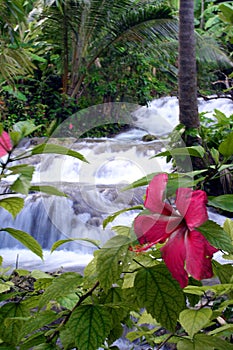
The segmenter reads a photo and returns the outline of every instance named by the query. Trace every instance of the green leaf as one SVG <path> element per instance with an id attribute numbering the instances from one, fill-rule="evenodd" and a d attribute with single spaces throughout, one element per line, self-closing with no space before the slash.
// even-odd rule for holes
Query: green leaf
<path id="1" fill-rule="evenodd" d="M 231 194 L 227 194 L 219 196 L 215 197 L 213 196 L 208 197 L 208 204 L 211 206 L 222 209 L 223 210 L 230 211 L 228 212 L 233 212 L 233 195 Z"/>
<path id="2" fill-rule="evenodd" d="M 19 176 L 15 182 L 10 186 L 13 191 L 27 195 L 29 191 L 31 184 L 32 177 L 35 169 L 34 166 L 24 164 L 22 165 L 11 167 L 8 169 L 11 171 L 11 175 L 14 174 L 19 174 Z"/>
<path id="3" fill-rule="evenodd" d="M 49 153 L 55 154 L 59 154 L 64 155 L 71 156 L 80 160 L 84 162 L 88 163 L 84 156 L 77 152 L 69 149 L 65 147 L 59 145 L 49 144 L 41 144 L 32 149 L 31 152 L 32 155 L 43 154 L 51 154 Z"/>
<path id="4" fill-rule="evenodd" d="M 190 309 L 184 310 L 180 313 L 179 320 L 182 326 L 189 335 L 191 338 L 209 323 L 212 315 L 212 310 L 207 308 L 201 308 L 203 309 L 196 310 Z"/>
<path id="5" fill-rule="evenodd" d="M 222 326 L 213 330 L 208 333 L 210 335 L 214 335 L 225 336 L 223 335 L 230 337 L 233 333 L 233 324 L 226 324 Z"/>
<path id="6" fill-rule="evenodd" d="M 228 234 L 230 238 L 232 243 L 233 243 L 233 221 L 231 219 L 227 218 L 224 223 L 223 226 L 224 231 Z"/>
<path id="7" fill-rule="evenodd" d="M 73 336 L 77 348 L 84 350 L 95 350 L 99 348 L 107 337 L 112 327 L 112 320 L 111 315 L 107 308 L 103 306 L 99 305 L 94 305 L 82 305 L 74 310 L 67 324 L 67 328 Z"/>
<path id="8" fill-rule="evenodd" d="M 162 152 L 159 153 L 152 157 L 152 158 L 157 157 L 167 156 L 171 156 L 174 158 L 178 156 L 192 156 L 196 157 L 203 158 L 205 154 L 205 149 L 201 146 L 193 146 L 189 147 L 186 147 L 176 148 Z"/>
<path id="9" fill-rule="evenodd" d="M 128 211 L 135 210 L 142 210 L 143 208 L 143 206 L 142 205 L 138 205 L 136 206 L 135 206 L 123 209 L 119 211 L 118 211 L 111 215 L 106 218 L 103 222 L 103 228 L 105 229 L 108 224 L 113 221 L 114 221 L 115 218 L 121 214 Z"/>
<path id="10" fill-rule="evenodd" d="M 201 232 L 210 243 L 210 244 L 219 249 L 221 249 L 229 253 L 233 253 L 233 246 L 230 238 L 220 226 L 214 222 L 210 220 L 208 220 L 202 225 L 197 228 L 198 231 Z"/>
<path id="11" fill-rule="evenodd" d="M 24 205 L 24 199 L 19 197 L 7 197 L 9 198 L 5 198 L 1 200 L 0 201 L 0 206 L 4 208 L 6 210 L 15 218 L 19 212 L 23 209 Z"/>
<path id="12" fill-rule="evenodd" d="M 214 260 L 213 261 L 213 268 L 215 273 L 218 277 L 219 278 L 221 283 L 224 284 L 230 283 L 233 282 L 232 278 L 233 276 L 233 268 L 232 264 L 225 264 L 223 265 Z"/>
<path id="13" fill-rule="evenodd" d="M 130 237 L 130 227 L 121 225 L 117 226 L 113 226 L 111 229 L 117 233 L 118 235 L 122 235 L 128 237 Z"/>
<path id="14" fill-rule="evenodd" d="M 230 157 L 233 153 L 233 132 L 231 132 L 226 138 L 219 146 L 219 151 L 222 155 L 226 157 Z"/>
<path id="15" fill-rule="evenodd" d="M 213 266 L 213 270 L 216 276 L 218 276 L 219 279 L 222 285 L 223 284 L 232 283 L 233 281 L 233 268 L 232 264 L 221 264 L 214 260 L 212 262 Z M 233 298 L 233 294 L 231 291 L 229 294 L 230 299 L 231 298 Z"/>
<path id="16" fill-rule="evenodd" d="M 38 61 L 39 62 L 45 63 L 48 61 L 46 59 L 33 53 L 29 51 L 28 50 L 28 55 L 34 60 Z"/>
<path id="17" fill-rule="evenodd" d="M 36 346 L 33 346 L 33 350 L 54 350 L 59 348 L 55 347 L 53 343 L 47 344 L 49 343 L 42 343 Z"/>
<path id="18" fill-rule="evenodd" d="M 3 293 L 10 290 L 12 287 L 13 285 L 14 287 L 14 283 L 13 283 L 9 281 L 5 281 L 7 282 L 0 280 L 0 293 Z"/>
<path id="19" fill-rule="evenodd" d="M 6 304 L 1 307 L 0 318 L 1 327 L 0 328 L 0 339 L 1 339 L 9 344 L 13 345 L 17 345 L 21 338 L 20 335 L 22 329 L 26 321 L 25 321 L 18 319 L 6 326 L 6 321 L 10 318 L 19 317 L 19 318 L 23 317 L 27 317 L 31 315 L 28 308 L 19 303 L 12 302 Z"/>
<path id="20" fill-rule="evenodd" d="M 34 331 L 39 330 L 39 329 L 48 325 L 56 320 L 59 316 L 56 312 L 49 310 L 45 310 L 38 313 L 37 313 L 29 318 L 22 329 L 20 334 L 21 338 L 22 338 L 33 333 Z"/>
<path id="21" fill-rule="evenodd" d="M 224 3 L 219 5 L 219 9 L 222 13 L 224 17 L 224 20 L 229 23 L 232 24 L 233 24 L 233 8 L 231 3 Z"/>
<path id="22" fill-rule="evenodd" d="M 185 173 L 174 173 L 168 174 L 168 184 L 169 192 L 174 193 L 177 188 L 182 187 L 188 187 L 192 186 L 196 183 L 193 179 L 194 177 L 203 173 L 207 171 L 207 169 L 203 169 L 201 170 Z M 152 173 L 134 182 L 126 187 L 124 187 L 123 191 L 139 187 L 148 185 L 151 180 L 152 180 L 154 176 L 159 174 L 162 172 L 158 172 L 156 173 Z"/>
<path id="23" fill-rule="evenodd" d="M 77 287 L 82 283 L 82 277 L 81 275 L 74 272 L 67 272 L 56 278 L 54 278 L 52 282 L 45 291 L 41 298 L 39 304 L 40 309 L 50 301 L 57 301 L 58 299 L 63 297 L 76 291 L 77 291 Z"/>
<path id="24" fill-rule="evenodd" d="M 12 86 L 4 86 L 0 88 L 4 91 L 8 91 L 7 92 L 12 95 L 19 100 L 23 101 L 27 101 L 27 97 L 21 92 L 17 90 L 14 90 Z"/>
<path id="25" fill-rule="evenodd" d="M 159 172 L 155 173 L 153 173 L 149 174 L 144 177 L 143 177 L 129 185 L 123 188 L 123 192 L 124 191 L 135 188 L 148 185 L 151 180 L 152 180 L 155 175 L 159 174 Z"/>
<path id="26" fill-rule="evenodd" d="M 35 131 L 42 127 L 41 126 L 35 126 L 33 122 L 34 121 L 27 120 L 25 121 L 20 121 L 14 124 L 13 128 L 14 130 L 15 131 L 20 133 L 20 137 L 21 139 L 31 134 Z"/>
<path id="27" fill-rule="evenodd" d="M 1 231 L 5 231 L 9 233 L 9 234 L 20 242 L 27 248 L 42 259 L 43 259 L 43 253 L 42 249 L 40 245 L 32 236 L 27 233 L 23 231 L 14 229 L 15 228 L 1 228 L 0 232 Z"/>
<path id="28" fill-rule="evenodd" d="M 165 265 L 161 264 L 150 268 L 143 268 L 137 273 L 134 285 L 137 295 L 139 304 L 142 308 L 146 307 L 147 311 L 164 327 L 174 333 L 176 327 L 179 314 L 185 307 L 185 300 L 183 292 L 176 280 L 174 280 Z"/>
<path id="29" fill-rule="evenodd" d="M 137 324 L 149 324 L 154 326 L 158 326 L 158 324 L 156 320 L 151 316 L 152 315 L 146 312 L 148 311 L 143 311 L 142 315 L 139 318 Z"/>
<path id="30" fill-rule="evenodd" d="M 19 143 L 21 139 L 21 135 L 20 132 L 12 131 L 10 131 L 9 134 L 12 142 L 14 146 L 17 146 Z"/>
<path id="31" fill-rule="evenodd" d="M 90 243 L 94 245 L 95 247 L 100 248 L 100 243 L 99 241 L 86 238 L 73 238 L 71 239 L 65 239 L 57 241 L 54 243 L 51 249 L 51 253 L 55 251 L 57 248 L 66 243 L 72 242 L 75 241 L 82 241 Z"/>
<path id="32" fill-rule="evenodd" d="M 184 292 L 190 294 L 192 294 L 202 296 L 206 291 L 210 291 L 217 295 L 218 296 L 225 294 L 227 294 L 233 290 L 233 283 L 228 283 L 230 284 L 220 284 L 212 286 L 194 286 L 188 285 L 188 286 L 184 288 Z"/>
<path id="33" fill-rule="evenodd" d="M 97 257 L 97 269 L 98 277 L 101 287 L 106 291 L 119 279 L 123 269 L 128 267 L 128 263 L 133 253 L 129 249 L 130 243 L 131 245 L 131 241 L 128 237 L 122 236 L 115 236 L 108 241 L 98 252 Z"/>
<path id="34" fill-rule="evenodd" d="M 59 304 L 63 307 L 71 311 L 75 306 L 79 300 L 79 296 L 75 293 L 71 293 L 58 299 Z"/>
<path id="35" fill-rule="evenodd" d="M 226 341 L 221 339 L 221 338 L 209 336 L 205 334 L 198 334 L 194 336 L 195 350 L 201 350 L 211 348 L 211 349 L 226 350 L 232 350 L 233 348 L 232 344 L 231 344 Z"/>
<path id="36" fill-rule="evenodd" d="M 210 152 L 213 159 L 214 159 L 216 165 L 217 164 L 218 166 L 219 162 L 219 153 L 217 149 L 213 148 L 211 148 Z"/>
<path id="37" fill-rule="evenodd" d="M 29 191 L 33 191 L 47 193 L 45 194 L 60 196 L 67 197 L 67 195 L 63 192 L 60 191 L 56 188 L 52 186 L 48 186 L 40 185 L 38 186 L 31 186 L 29 189 Z"/>

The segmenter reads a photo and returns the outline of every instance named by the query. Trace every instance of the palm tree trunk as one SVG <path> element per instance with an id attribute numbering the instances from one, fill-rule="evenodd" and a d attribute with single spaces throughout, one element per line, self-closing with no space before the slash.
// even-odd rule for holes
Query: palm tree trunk
<path id="1" fill-rule="evenodd" d="M 197 101 L 197 91 L 196 68 L 195 40 L 194 31 L 194 0 L 180 0 L 179 19 L 179 75 L 178 79 L 179 89 L 179 115 L 180 123 L 184 124 L 186 128 L 198 128 L 199 126 L 198 106 Z"/>

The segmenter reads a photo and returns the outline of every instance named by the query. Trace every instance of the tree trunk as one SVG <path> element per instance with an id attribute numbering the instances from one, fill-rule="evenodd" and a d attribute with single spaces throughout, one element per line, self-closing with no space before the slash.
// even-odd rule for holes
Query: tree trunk
<path id="1" fill-rule="evenodd" d="M 196 67 L 195 41 L 194 26 L 194 0 L 180 0 L 179 19 L 179 74 L 178 78 L 179 92 L 179 117 L 180 123 L 184 124 L 186 128 L 199 128 L 199 120 L 197 98 L 197 90 Z"/>

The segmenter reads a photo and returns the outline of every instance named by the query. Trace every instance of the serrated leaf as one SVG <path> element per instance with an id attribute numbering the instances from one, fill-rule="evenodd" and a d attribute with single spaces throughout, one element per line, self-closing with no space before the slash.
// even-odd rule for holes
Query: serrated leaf
<path id="1" fill-rule="evenodd" d="M 9 198 L 5 198 L 1 200 L 0 201 L 0 206 L 4 208 L 6 210 L 15 218 L 19 212 L 23 209 L 24 205 L 24 199 L 19 197 L 7 197 Z"/>
<path id="2" fill-rule="evenodd" d="M 20 230 L 17 230 L 13 228 L 1 228 L 0 232 L 1 231 L 4 231 L 9 233 L 10 235 L 16 239 L 31 251 L 42 259 L 43 259 L 43 253 L 42 248 L 40 245 L 32 236 L 25 232 Z"/>
<path id="3" fill-rule="evenodd" d="M 84 350 L 95 350 L 99 348 L 107 337 L 112 327 L 112 320 L 111 315 L 107 308 L 103 306 L 99 305 L 94 305 L 82 305 L 74 310 L 67 324 L 67 328 L 73 336 L 77 348 Z"/>
<path id="4" fill-rule="evenodd" d="M 224 231 L 221 227 L 221 226 L 214 222 L 210 220 L 208 220 L 202 225 L 197 228 L 197 231 L 201 232 L 210 243 L 210 244 L 219 249 L 221 249 L 229 253 L 233 253 L 233 246 L 230 238 Z"/>
<path id="5" fill-rule="evenodd" d="M 135 206 L 123 209 L 119 211 L 118 211 L 104 219 L 103 224 L 103 228 L 105 229 L 107 225 L 113 221 L 114 221 L 115 218 L 121 214 L 127 212 L 127 211 L 138 210 L 142 210 L 143 208 L 143 206 L 142 205 L 138 205 L 136 206 Z"/>
<path id="6" fill-rule="evenodd" d="M 137 274 L 135 280 L 134 287 L 136 291 L 139 305 L 143 308 L 146 307 L 147 311 L 164 327 L 170 331 L 174 331 L 176 327 L 179 314 L 185 307 L 185 300 L 183 292 L 177 281 L 174 280 L 165 265 L 161 264 L 150 268 L 142 268 Z"/>
<path id="7" fill-rule="evenodd" d="M 1 339 L 9 344 L 16 345 L 17 345 L 20 340 L 20 335 L 22 328 L 24 325 L 26 321 L 20 320 L 20 319 L 6 326 L 6 322 L 8 318 L 20 317 L 26 317 L 30 316 L 30 314 L 29 309 L 25 306 L 19 303 L 15 303 L 11 302 L 13 303 L 8 303 L 4 305 L 1 307 L 0 320 L 1 325 L 0 330 L 0 339 Z"/>
<path id="8" fill-rule="evenodd" d="M 52 186 L 44 186 L 38 185 L 40 186 L 31 186 L 29 190 L 31 191 L 42 192 L 50 195 L 54 195 L 58 196 L 69 197 L 65 193 L 60 191 L 56 188 Z"/>
<path id="9" fill-rule="evenodd" d="M 62 245 L 70 242 L 77 241 L 82 241 L 87 242 L 92 244 L 99 249 L 100 247 L 100 243 L 99 241 L 86 238 L 70 238 L 72 239 L 67 239 L 56 241 L 53 245 L 51 249 L 51 253 L 53 252 Z"/>
<path id="10" fill-rule="evenodd" d="M 212 310 L 207 308 L 202 308 L 198 310 L 189 309 L 185 310 L 184 310 L 180 313 L 179 320 L 182 326 L 189 335 L 191 338 L 209 323 L 210 320 L 212 315 Z"/>
<path id="11" fill-rule="evenodd" d="M 215 197 L 208 197 L 208 204 L 211 206 L 222 209 L 223 210 L 230 211 L 228 212 L 233 212 L 233 195 L 231 194 L 226 194 L 224 195 L 223 195 Z"/>
<path id="12" fill-rule="evenodd" d="M 128 237 L 122 236 L 115 236 L 108 241 L 98 252 L 97 259 L 97 272 L 99 281 L 101 286 L 105 292 L 119 279 L 120 275 L 125 267 L 127 267 L 128 262 L 133 254 L 129 249 L 131 241 Z"/>
<path id="13" fill-rule="evenodd" d="M 84 162 L 88 163 L 88 162 L 83 155 L 78 152 L 71 150 L 65 147 L 59 145 L 49 144 L 41 144 L 32 149 L 31 152 L 32 155 L 45 154 L 51 154 L 49 153 L 55 154 L 59 154 L 64 155 L 71 156 L 80 160 Z"/>
<path id="14" fill-rule="evenodd" d="M 56 301 L 60 298 L 64 297 L 69 294 L 75 292 L 82 281 L 82 277 L 81 275 L 74 272 L 67 272 L 56 278 L 54 278 L 52 282 L 45 291 L 40 300 L 39 305 L 40 308 L 47 304 L 48 302 L 53 300 Z"/>
<path id="15" fill-rule="evenodd" d="M 233 153 L 233 132 L 229 133 L 226 138 L 219 146 L 219 151 L 222 155 L 226 157 L 230 157 Z"/>

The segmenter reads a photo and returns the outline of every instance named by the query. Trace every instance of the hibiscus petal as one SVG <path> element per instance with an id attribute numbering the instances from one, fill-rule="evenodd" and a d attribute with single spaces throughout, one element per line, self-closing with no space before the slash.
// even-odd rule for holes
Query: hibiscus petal
<path id="1" fill-rule="evenodd" d="M 12 148 L 11 140 L 9 134 L 5 131 L 3 131 L 0 137 L 0 157 L 2 157 L 8 153 Z"/>
<path id="2" fill-rule="evenodd" d="M 186 254 L 186 268 L 187 272 L 195 278 L 195 279 L 200 280 L 213 277 L 211 259 L 216 251 L 217 253 L 217 249 L 210 245 L 210 244 L 203 235 L 199 232 L 194 230 L 188 233 L 185 238 Z"/>
<path id="3" fill-rule="evenodd" d="M 173 278 L 177 280 L 183 289 L 188 283 L 188 275 L 184 267 L 186 254 L 186 251 L 184 239 L 184 233 L 185 227 L 181 227 L 171 235 L 168 241 L 165 246 L 161 248 L 162 256 L 167 267 L 172 274 Z"/>
<path id="4" fill-rule="evenodd" d="M 173 212 L 173 208 L 169 204 L 164 202 L 163 199 L 164 191 L 165 191 L 168 179 L 168 175 L 164 173 L 163 174 L 159 174 L 155 176 L 154 177 L 147 188 L 146 193 L 146 198 L 144 204 L 144 206 L 152 212 L 161 214 L 165 215 L 169 215 Z"/>
<path id="5" fill-rule="evenodd" d="M 193 191 L 192 189 L 188 188 L 179 188 L 177 191 L 176 203 L 176 207 L 184 218 L 188 227 L 191 231 L 199 226 L 205 222 L 208 218 L 206 206 L 207 202 L 207 196 L 205 192 L 200 190 Z"/>
<path id="6" fill-rule="evenodd" d="M 166 240 L 170 233 L 167 231 L 168 221 L 169 217 L 153 214 L 149 215 L 139 215 L 134 221 L 134 229 L 137 237 L 140 244 L 151 243 L 157 243 Z"/>

